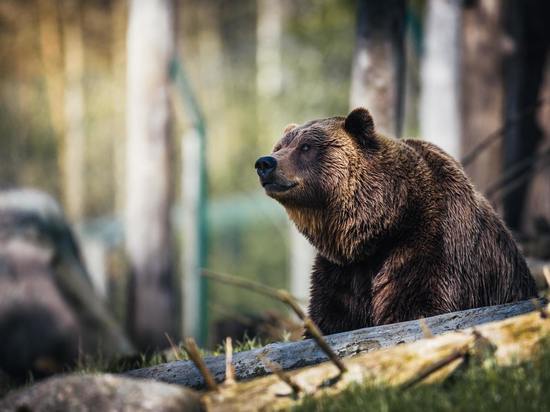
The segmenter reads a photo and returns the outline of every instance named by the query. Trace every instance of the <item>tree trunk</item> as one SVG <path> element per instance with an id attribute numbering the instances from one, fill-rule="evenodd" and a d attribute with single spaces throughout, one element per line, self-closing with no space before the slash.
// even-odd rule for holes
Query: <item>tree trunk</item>
<path id="1" fill-rule="evenodd" d="M 435 143 L 452 156 L 458 158 L 460 154 L 460 140 L 459 89 L 458 85 L 461 17 L 461 2 L 453 0 L 431 0 L 428 2 L 427 19 L 425 25 L 425 48 L 421 71 L 421 78 L 422 86 L 420 106 L 420 117 L 421 137 L 426 140 Z"/>
<path id="2" fill-rule="evenodd" d="M 80 3 L 75 0 L 64 0 L 63 5 L 63 33 L 65 60 L 65 88 L 64 103 L 65 125 L 65 143 L 61 150 L 61 154 L 64 158 L 62 172 L 64 201 L 68 216 L 74 223 L 82 217 L 84 212 L 85 192 L 84 181 L 85 159 L 84 155 L 85 145 L 85 128 L 84 123 L 85 107 L 83 83 L 84 69 L 84 53 Z"/>
<path id="3" fill-rule="evenodd" d="M 130 4 L 127 51 L 128 55 L 127 78 L 127 114 L 126 217 L 125 230 L 126 248 L 131 270 L 129 302 L 129 329 L 136 343 L 142 350 L 166 347 L 168 343 L 164 333 L 177 340 L 175 314 L 177 314 L 173 274 L 172 235 L 169 221 L 171 201 L 171 169 L 170 160 L 171 138 L 171 117 L 169 99 L 169 66 L 174 54 L 174 6 L 172 0 L 152 0 L 148 1 L 132 0 Z"/>
<path id="4" fill-rule="evenodd" d="M 380 132 L 395 136 L 400 136 L 402 128 L 405 54 L 404 56 L 405 0 L 388 0 L 384 1 L 368 0 L 360 0 L 358 8 L 357 33 L 356 46 L 353 58 L 351 80 L 350 107 L 365 106 L 372 113 L 377 128 Z"/>
<path id="5" fill-rule="evenodd" d="M 120 0 L 113 2 L 111 9 L 112 45 L 111 44 L 112 56 L 112 67 L 111 71 L 113 79 L 112 93 L 111 98 L 114 104 L 113 137 L 112 143 L 114 164 L 115 192 L 114 197 L 115 209 L 115 213 L 120 216 L 124 214 L 125 190 L 125 148 L 124 111 L 125 107 L 124 84 L 126 65 L 125 48 L 126 44 L 127 12 L 128 7 L 126 0 Z"/>
<path id="6" fill-rule="evenodd" d="M 501 0 L 478 0 L 473 6 L 465 8 L 463 17 L 461 71 L 464 75 L 461 80 L 461 117 L 462 139 L 461 143 L 462 153 L 467 154 L 483 140 L 502 126 L 503 118 L 502 114 L 503 106 L 502 77 L 501 69 L 502 65 L 502 50 L 499 46 L 502 42 L 501 17 Z M 501 139 L 497 139 L 464 166 L 467 173 L 478 190 L 485 192 L 487 188 L 499 178 L 501 172 L 500 167 L 502 160 L 501 152 L 502 148 Z"/>
<path id="7" fill-rule="evenodd" d="M 47 94 L 50 115 L 53 129 L 59 140 L 59 147 L 63 146 L 62 140 L 64 127 L 63 109 L 63 94 L 64 90 L 63 71 L 63 61 L 60 29 L 59 22 L 58 1 L 38 1 L 38 6 L 40 37 L 41 56 L 45 74 Z"/>
<path id="8" fill-rule="evenodd" d="M 510 50 L 504 62 L 505 90 L 505 121 L 510 121 L 529 108 L 534 106 L 539 98 L 543 83 L 544 70 L 548 52 L 550 35 L 548 23 L 550 12 L 550 4 L 545 0 L 509 0 L 505 3 L 504 28 L 511 41 Z M 506 128 L 504 139 L 504 155 L 503 172 L 506 172 L 534 154 L 542 138 L 542 132 L 541 127 L 537 120 L 537 110 L 531 110 Z M 526 196 L 530 183 L 528 179 L 514 189 L 507 192 L 503 200 L 505 221 L 512 230 L 521 230 L 525 206 Z M 532 163 L 518 170 L 510 179 L 516 178 L 522 175 L 531 175 L 534 169 Z"/>
<path id="9" fill-rule="evenodd" d="M 289 222 L 290 252 L 290 291 L 292 295 L 298 298 L 300 302 L 305 302 L 309 302 L 310 281 L 311 283 L 310 275 L 316 252 L 314 248 L 303 234 L 298 231 L 293 222 Z M 307 305 L 304 303 L 303 308 L 305 311 Z"/>

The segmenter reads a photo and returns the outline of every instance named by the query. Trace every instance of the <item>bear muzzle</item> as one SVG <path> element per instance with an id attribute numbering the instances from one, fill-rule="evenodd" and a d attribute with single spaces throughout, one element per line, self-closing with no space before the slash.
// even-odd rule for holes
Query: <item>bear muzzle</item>
<path id="1" fill-rule="evenodd" d="M 275 173 L 277 168 L 277 159 L 272 156 L 262 156 L 255 163 L 255 167 L 261 183 L 267 193 L 280 192 L 284 192 L 297 185 L 297 183 L 284 181 Z"/>

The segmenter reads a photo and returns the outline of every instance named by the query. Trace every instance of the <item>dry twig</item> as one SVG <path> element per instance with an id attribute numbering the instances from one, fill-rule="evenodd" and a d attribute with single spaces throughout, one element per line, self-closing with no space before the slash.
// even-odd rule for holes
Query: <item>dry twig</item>
<path id="1" fill-rule="evenodd" d="M 543 169 L 547 166 L 547 161 L 550 155 L 550 147 L 546 147 L 533 155 L 529 156 L 513 165 L 495 182 L 488 187 L 485 192 L 486 196 L 490 198 L 496 195 L 499 191 L 506 190 L 510 187 L 514 188 L 528 178 L 536 171 Z"/>
<path id="2" fill-rule="evenodd" d="M 465 347 L 454 351 L 452 353 L 427 367 L 418 374 L 400 386 L 402 390 L 406 390 L 419 383 L 434 373 L 456 360 L 464 357 L 468 353 L 468 349 L 469 348 Z"/>
<path id="3" fill-rule="evenodd" d="M 303 391 L 301 387 L 295 382 L 291 379 L 289 375 L 285 373 L 280 365 L 276 362 L 272 361 L 263 354 L 259 354 L 257 357 L 264 365 L 267 368 L 291 388 L 294 396 L 298 396 L 299 393 Z"/>
<path id="4" fill-rule="evenodd" d="M 181 357 L 179 356 L 179 352 L 176 345 L 174 343 L 170 336 L 165 331 L 165 337 L 166 337 L 168 341 L 172 351 L 173 351 L 174 357 L 177 360 L 181 360 Z"/>
<path id="5" fill-rule="evenodd" d="M 420 318 L 418 321 L 423 334 L 424 338 L 431 338 L 434 336 L 425 319 L 424 318 Z"/>
<path id="6" fill-rule="evenodd" d="M 235 383 L 235 370 L 232 361 L 233 350 L 232 345 L 232 341 L 231 337 L 227 337 L 225 341 L 225 385 L 231 385 Z"/>
<path id="7" fill-rule="evenodd" d="M 536 309 L 540 314 L 541 318 L 545 319 L 549 318 L 549 315 L 544 306 L 545 305 L 542 305 L 539 299 L 533 298 L 531 300 Z"/>
<path id="8" fill-rule="evenodd" d="M 203 377 L 205 381 L 206 385 L 208 389 L 214 391 L 218 391 L 218 386 L 214 378 L 208 369 L 193 338 L 186 338 L 184 343 L 182 345 L 184 349 L 188 355 L 190 359 L 195 365 Z"/>
<path id="9" fill-rule="evenodd" d="M 203 270 L 203 275 L 213 280 L 243 288 L 271 297 L 284 303 L 291 308 L 294 312 L 303 322 L 306 329 L 311 335 L 314 340 L 327 356 L 335 365 L 339 370 L 341 374 L 348 370 L 338 356 L 327 343 L 318 327 L 315 324 L 305 313 L 297 302 L 297 301 L 288 291 L 280 289 L 276 289 L 245 279 L 240 278 L 230 275 L 217 273 L 207 270 Z"/>
<path id="10" fill-rule="evenodd" d="M 533 113 L 540 107 L 550 102 L 550 98 L 548 95 L 547 97 L 543 97 L 538 100 L 532 105 L 527 107 L 509 119 L 498 129 L 488 135 L 484 138 L 466 155 L 461 160 L 463 167 L 465 167 L 474 161 L 477 157 L 480 154 L 489 146 L 500 139 L 509 128 L 520 121 L 525 117 Z"/>

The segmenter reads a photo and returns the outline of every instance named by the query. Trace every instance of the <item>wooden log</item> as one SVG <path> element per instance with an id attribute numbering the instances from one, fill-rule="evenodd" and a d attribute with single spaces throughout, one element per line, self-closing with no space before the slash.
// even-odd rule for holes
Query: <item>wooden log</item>
<path id="1" fill-rule="evenodd" d="M 326 354 L 312 341 L 312 339 L 295 342 L 270 344 L 262 348 L 234 354 L 233 359 L 237 381 L 266 375 L 272 372 L 257 360 L 260 355 L 281 366 L 282 370 L 290 370 L 306 366 L 318 364 L 327 360 Z M 402 343 L 415 341 L 423 338 L 424 334 L 419 321 L 415 320 L 400 323 L 361 329 L 327 336 L 326 340 L 339 356 L 346 357 Z M 458 330 L 508 318 L 526 313 L 535 309 L 535 305 L 531 300 L 509 304 L 473 309 L 430 317 L 425 319 L 426 324 L 433 334 L 437 335 L 450 331 Z M 204 380 L 199 372 L 190 361 L 176 361 L 168 363 L 126 372 L 131 376 L 158 380 L 170 383 L 175 383 L 195 388 L 204 388 Z M 205 357 L 205 363 L 218 382 L 225 380 L 225 356 Z"/>
<path id="2" fill-rule="evenodd" d="M 467 355 L 482 362 L 489 353 L 499 365 L 511 365 L 533 358 L 541 344 L 550 333 L 550 319 L 546 312 L 537 311 L 517 317 L 435 337 L 370 353 L 365 353 L 344 361 L 348 371 L 337 380 L 333 378 L 339 375 L 337 368 L 329 362 L 291 372 L 286 376 L 301 389 L 298 395 L 286 382 L 273 375 L 260 378 L 223 388 L 220 392 L 206 392 L 202 398 L 202 405 L 208 412 L 232 410 L 246 411 L 269 410 L 288 410 L 306 395 L 315 397 L 335 395 L 353 384 L 366 384 L 399 386 L 403 389 L 419 383 L 438 381 L 447 377 L 462 363 Z"/>

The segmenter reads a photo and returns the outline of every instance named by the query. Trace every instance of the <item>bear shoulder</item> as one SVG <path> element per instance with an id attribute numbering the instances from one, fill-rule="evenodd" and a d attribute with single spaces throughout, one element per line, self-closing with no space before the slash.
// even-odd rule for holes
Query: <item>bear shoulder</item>
<path id="1" fill-rule="evenodd" d="M 473 191 L 473 188 L 465 173 L 461 164 L 449 154 L 433 143 L 417 139 L 404 139 L 403 143 L 407 146 L 415 151 L 424 161 L 431 172 L 437 183 L 447 183 L 462 187 L 468 191 Z"/>
<path id="2" fill-rule="evenodd" d="M 425 159 L 432 159 L 437 158 L 448 161 L 457 166 L 461 169 L 461 166 L 459 162 L 446 152 L 442 150 L 439 146 L 427 141 L 419 139 L 414 139 L 410 138 L 408 139 L 403 139 L 403 143 L 410 147 L 414 150 Z"/>

